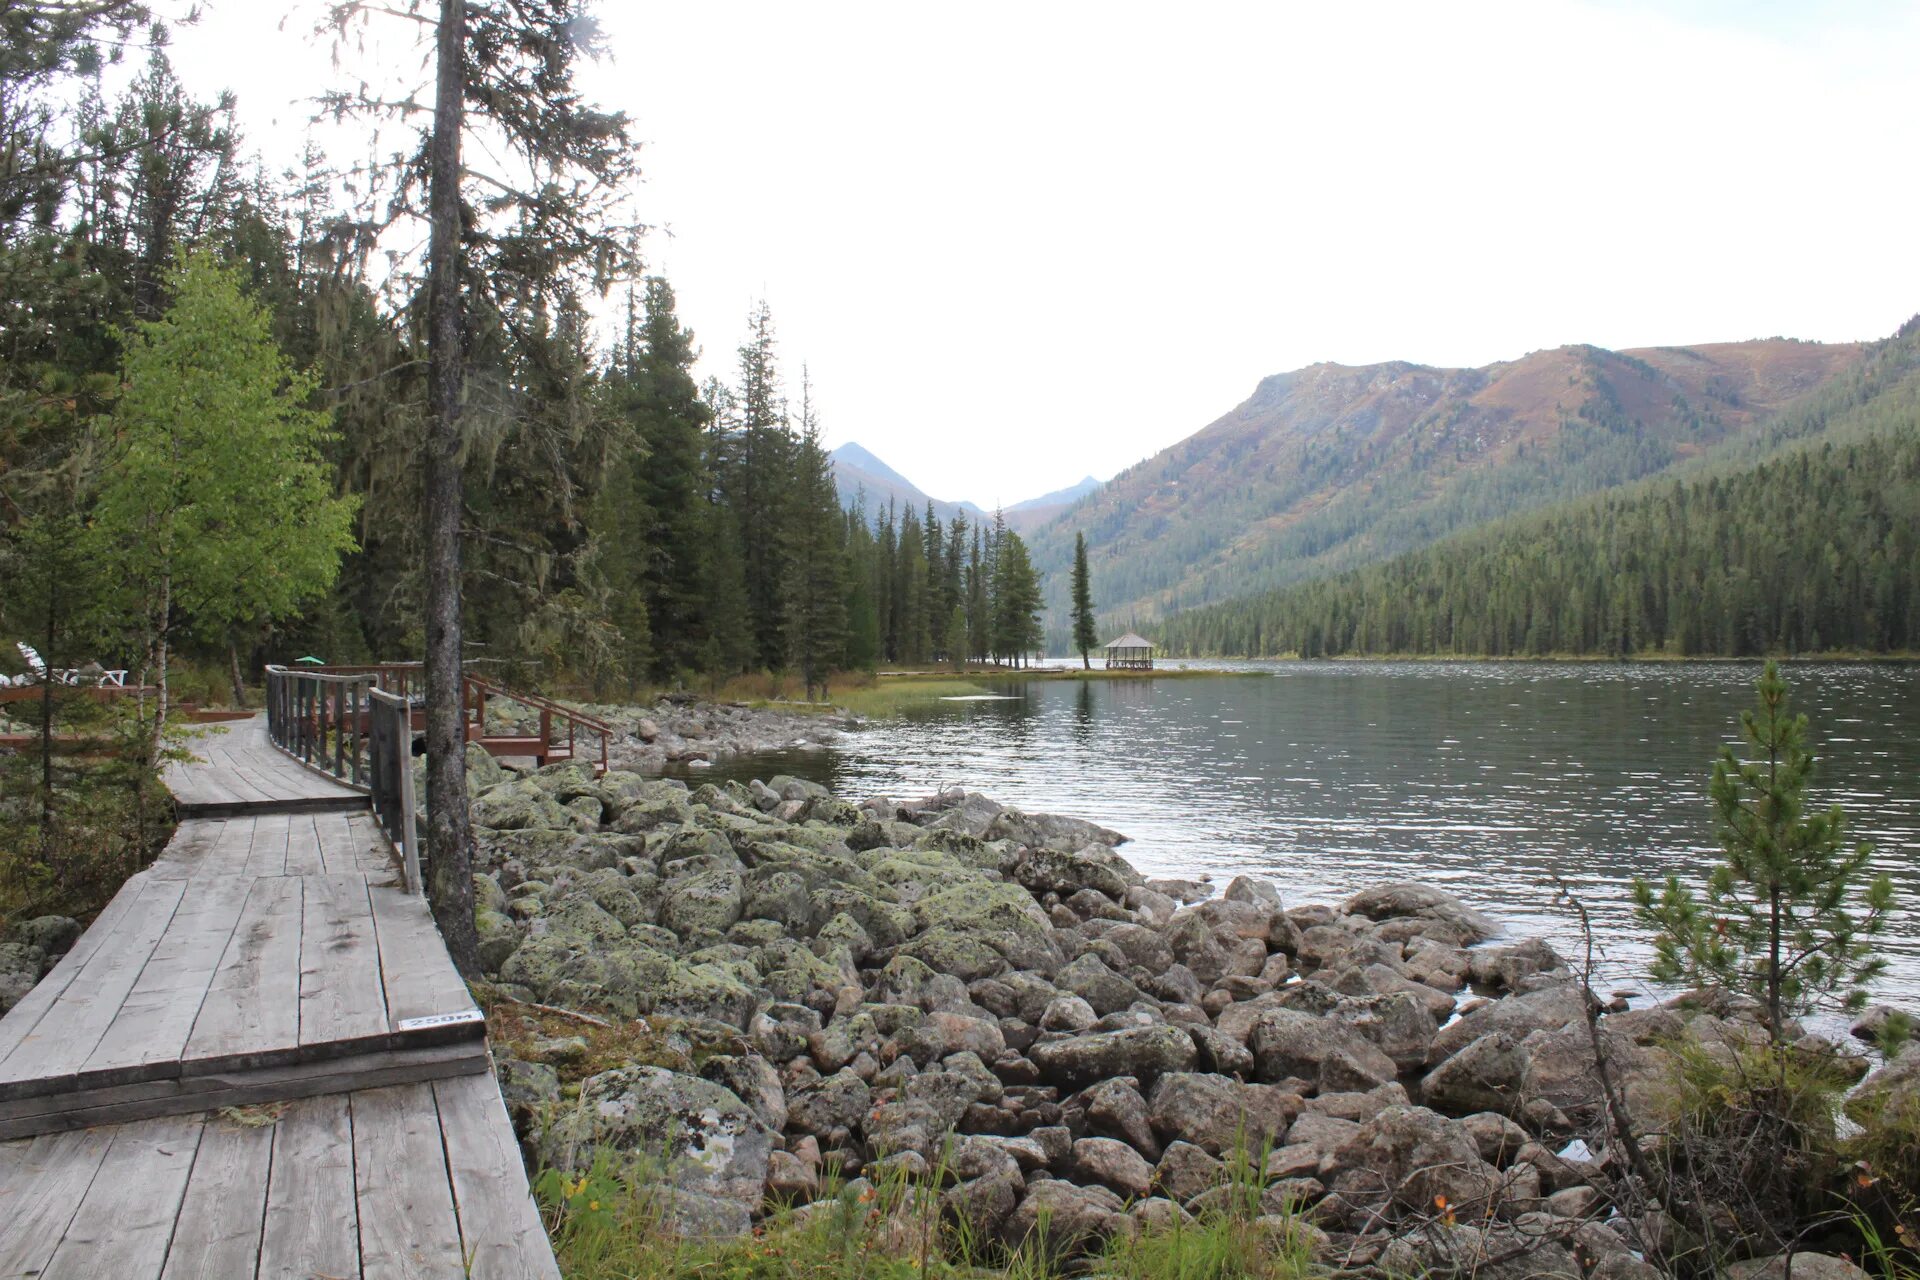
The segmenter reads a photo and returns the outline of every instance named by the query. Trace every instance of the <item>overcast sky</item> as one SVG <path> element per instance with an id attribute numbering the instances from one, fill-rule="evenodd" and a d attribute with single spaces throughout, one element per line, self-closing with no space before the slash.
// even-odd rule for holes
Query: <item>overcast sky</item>
<path id="1" fill-rule="evenodd" d="M 1574 341 L 1624 348 L 1778 335 L 1841 341 L 1884 336 L 1919 309 L 1920 6 L 1909 3 L 1486 4 L 762 3 L 601 1 L 615 61 L 588 74 L 595 96 L 632 114 L 642 150 L 650 265 L 672 279 L 710 370 L 727 376 L 752 301 L 770 300 L 793 385 L 808 363 L 831 444 L 856 439 L 936 496 L 995 505 L 1121 468 L 1192 433 L 1245 397 L 1262 376 L 1319 361 L 1476 365 Z M 313 4 L 210 0 L 203 24 L 176 37 L 175 68 L 201 94 L 232 87 L 249 142 L 277 169 L 299 151 L 310 93 L 341 78 L 309 31 Z"/>

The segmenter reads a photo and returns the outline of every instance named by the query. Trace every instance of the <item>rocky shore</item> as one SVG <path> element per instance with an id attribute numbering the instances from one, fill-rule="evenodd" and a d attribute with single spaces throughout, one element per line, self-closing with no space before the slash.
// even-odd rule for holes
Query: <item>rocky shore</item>
<path id="1" fill-rule="evenodd" d="M 614 725 L 619 734 L 609 745 L 609 764 L 616 770 L 656 774 L 670 766 L 697 768 L 737 756 L 786 751 L 814 751 L 828 748 L 852 722 L 845 716 L 734 703 L 717 703 L 675 694 L 646 707 L 623 704 L 582 704 L 579 710 Z M 489 721 L 504 729 L 532 731 L 538 722 L 538 712 L 506 701 L 489 705 Z"/>
<path id="2" fill-rule="evenodd" d="M 514 777 L 476 753 L 472 781 L 482 863 L 479 918 L 486 963 L 507 998 L 593 1014 L 633 1033 L 623 1057 L 582 1074 L 589 1036 L 506 1041 L 499 1075 L 534 1162 L 578 1174 L 602 1151 L 643 1167 L 667 1222 L 693 1235 L 740 1234 L 778 1204 L 810 1209 L 836 1180 L 856 1190 L 904 1177 L 979 1239 L 1077 1249 L 1202 1213 L 1229 1194 L 1253 1194 L 1275 1229 L 1306 1230 L 1326 1266 L 1356 1272 L 1629 1278 L 1661 1274 L 1643 1259 L 1673 1221 L 1622 1217 L 1601 1191 L 1623 1157 L 1603 1135 L 1596 1038 L 1622 1095 L 1650 1106 L 1677 1038 L 1725 1047 L 1757 1035 L 1751 1013 L 1704 997 L 1601 1015 L 1582 981 L 1544 941 L 1501 937 L 1497 924 L 1444 891 L 1412 883 L 1379 885 L 1336 905 L 1289 903 L 1271 882 L 1241 877 L 1224 886 L 1142 877 L 1117 851 L 1125 837 L 1084 820 L 1030 814 L 957 790 L 910 803 L 838 798 L 803 780 L 689 787 L 620 770 L 599 778 L 574 764 Z M 1909 1054 L 1866 1086 L 1920 1093 L 1920 1058 Z M 1230 1187 L 1233 1164 L 1257 1164 Z"/>

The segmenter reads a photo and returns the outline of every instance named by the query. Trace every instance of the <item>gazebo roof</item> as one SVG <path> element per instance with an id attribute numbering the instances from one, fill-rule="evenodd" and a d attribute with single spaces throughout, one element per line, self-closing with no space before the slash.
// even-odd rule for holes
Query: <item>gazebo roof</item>
<path id="1" fill-rule="evenodd" d="M 1105 647 L 1109 649 L 1120 648 L 1154 648 L 1154 644 L 1134 633 L 1129 633 L 1109 643 Z"/>

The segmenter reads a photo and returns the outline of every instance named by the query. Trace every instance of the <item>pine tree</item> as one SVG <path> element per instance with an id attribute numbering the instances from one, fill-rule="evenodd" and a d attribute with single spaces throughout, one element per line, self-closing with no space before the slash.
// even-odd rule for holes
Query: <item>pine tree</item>
<path id="1" fill-rule="evenodd" d="M 1655 980 L 1717 986 L 1760 1000 L 1768 1029 L 1776 1044 L 1787 1036 L 1789 1019 L 1833 1001 L 1850 1010 L 1864 1004 L 1868 986 L 1887 966 L 1873 947 L 1892 907 L 1893 882 L 1884 874 L 1867 879 L 1872 845 L 1844 846 L 1844 815 L 1837 805 L 1821 813 L 1807 813 L 1806 796 L 1815 761 L 1806 744 L 1807 719 L 1789 712 L 1786 683 L 1771 660 L 1757 682 L 1757 707 L 1742 714 L 1742 732 L 1753 758 L 1742 761 L 1729 745 L 1714 766 L 1711 789 L 1717 837 L 1727 860 L 1713 870 L 1700 897 L 1669 875 L 1659 897 L 1643 878 L 1633 882 L 1638 917 L 1655 930 Z"/>
<path id="2" fill-rule="evenodd" d="M 1076 532 L 1071 591 L 1072 605 L 1072 643 L 1083 659 L 1083 668 L 1090 669 L 1089 651 L 1098 644 L 1094 606 L 1090 589 L 1088 558 L 1084 532 Z"/>
<path id="3" fill-rule="evenodd" d="M 793 500 L 790 505 L 792 523 L 786 539 L 792 566 L 788 590 L 786 627 L 793 662 L 799 668 L 809 701 L 817 690 L 825 698 L 828 674 L 843 653 L 847 639 L 844 522 L 839 508 L 830 459 L 821 443 L 819 426 L 812 407 L 810 381 L 803 366 L 800 437 Z"/>

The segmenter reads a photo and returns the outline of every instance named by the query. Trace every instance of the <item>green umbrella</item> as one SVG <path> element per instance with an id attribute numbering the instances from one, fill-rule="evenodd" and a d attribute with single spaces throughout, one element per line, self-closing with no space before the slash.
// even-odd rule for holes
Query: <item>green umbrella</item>
<path id="1" fill-rule="evenodd" d="M 322 666 L 326 665 L 325 660 L 315 656 L 307 655 L 299 658 L 295 660 L 296 664 L 302 664 L 318 666 Z"/>

